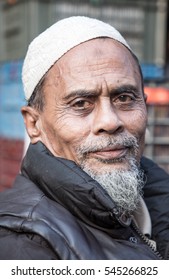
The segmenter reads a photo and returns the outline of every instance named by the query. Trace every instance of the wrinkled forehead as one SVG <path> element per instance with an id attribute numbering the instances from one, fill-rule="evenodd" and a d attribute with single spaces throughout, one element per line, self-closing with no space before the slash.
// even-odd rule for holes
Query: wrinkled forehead
<path id="1" fill-rule="evenodd" d="M 94 85 L 97 80 L 102 81 L 100 80 L 108 79 L 112 83 L 116 80 L 120 82 L 130 80 L 134 83 L 140 84 L 141 78 L 138 65 L 131 52 L 124 46 L 120 43 L 112 39 L 108 38 L 97 38 L 81 44 L 75 47 L 62 56 L 49 71 L 48 76 L 50 83 L 55 83 L 55 85 L 61 84 L 67 87 L 74 87 L 76 84 L 76 88 L 83 86 L 89 86 L 90 84 Z"/>
<path id="2" fill-rule="evenodd" d="M 83 59 L 89 57 L 97 57 L 98 61 L 102 58 L 102 55 L 106 56 L 106 53 L 109 59 L 114 57 L 117 53 L 119 55 L 119 59 L 121 59 L 124 54 L 132 59 L 133 59 L 133 56 L 129 49 L 125 47 L 125 46 L 113 39 L 104 37 L 102 38 L 98 38 L 90 40 L 86 42 L 84 42 L 75 47 L 70 50 L 59 59 L 56 63 L 60 61 L 64 61 L 65 64 L 68 58 L 72 63 L 76 58 L 80 63 L 80 58 Z"/>
<path id="3" fill-rule="evenodd" d="M 63 76 L 66 74 L 70 75 L 77 74 L 82 71 L 88 71 L 92 70 L 97 71 L 101 71 L 101 69 L 104 74 L 104 70 L 110 66 L 112 72 L 113 68 L 121 67 L 125 66 L 126 63 L 129 68 L 128 71 L 134 70 L 135 72 L 139 72 L 139 66 L 137 61 L 129 50 L 129 49 L 120 43 L 110 38 L 97 38 L 80 44 L 69 51 L 58 60 L 52 68 L 55 68 L 56 74 L 57 76 L 61 75 Z"/>

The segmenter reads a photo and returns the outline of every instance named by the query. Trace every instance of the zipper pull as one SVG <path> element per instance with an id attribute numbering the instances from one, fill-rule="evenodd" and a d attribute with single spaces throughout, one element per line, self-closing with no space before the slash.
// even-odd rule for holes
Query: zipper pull
<path id="1" fill-rule="evenodd" d="M 128 227 L 131 223 L 132 220 L 127 213 L 123 212 L 124 213 L 120 213 L 120 212 L 116 207 L 114 208 L 113 209 L 113 213 L 115 217 L 120 224 L 125 227 Z"/>

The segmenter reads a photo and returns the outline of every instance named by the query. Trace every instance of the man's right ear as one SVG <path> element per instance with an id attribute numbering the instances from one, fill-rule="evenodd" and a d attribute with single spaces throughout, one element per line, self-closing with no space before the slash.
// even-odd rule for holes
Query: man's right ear
<path id="1" fill-rule="evenodd" d="M 36 143 L 41 140 L 41 130 L 39 126 L 39 120 L 40 116 L 36 109 L 33 108 L 28 106 L 24 106 L 21 108 L 21 112 L 23 116 L 26 129 L 29 136 L 32 144 Z"/>

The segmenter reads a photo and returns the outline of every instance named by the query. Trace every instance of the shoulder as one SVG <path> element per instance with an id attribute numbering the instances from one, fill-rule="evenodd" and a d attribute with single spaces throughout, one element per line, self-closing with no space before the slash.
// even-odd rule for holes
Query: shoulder
<path id="1" fill-rule="evenodd" d="M 169 187 L 169 175 L 166 171 L 153 161 L 145 157 L 142 157 L 141 162 L 141 167 L 144 171 L 146 177 L 146 181 L 145 188 L 149 187 L 157 188 L 160 186 L 164 188 L 167 188 L 168 191 Z"/>
<path id="2" fill-rule="evenodd" d="M 75 245 L 78 239 L 81 248 L 84 246 L 85 250 L 88 250 L 88 236 L 77 219 L 64 207 L 47 196 L 32 182 L 21 176 L 19 176 L 16 181 L 15 186 L 10 190 L 0 195 L 0 247 L 4 248 L 3 252 L 0 253 L 0 258 L 5 259 L 10 258 L 10 247 L 13 255 L 11 255 L 13 259 L 48 259 L 52 256 L 52 258 L 65 259 L 75 259 L 79 258 L 79 253 Z M 49 254 L 49 257 L 46 257 L 48 251 L 53 252 L 53 254 Z M 15 253 L 16 246 L 17 248 Z"/>
<path id="3" fill-rule="evenodd" d="M 45 240 L 40 236 L 36 234 L 26 233 L 18 233 L 15 231 L 6 228 L 0 227 L 0 260 L 47 260 L 58 259 L 58 256 L 56 254 Z"/>
<path id="4" fill-rule="evenodd" d="M 142 158 L 141 165 L 145 173 L 146 178 L 146 182 L 143 190 L 144 192 L 144 199 L 148 207 L 150 214 L 152 222 L 153 237 L 157 242 L 158 250 L 162 252 L 163 255 L 169 255 L 169 174 L 156 164 L 156 163 L 146 158 Z"/>
<path id="5" fill-rule="evenodd" d="M 161 205 L 160 209 L 166 207 L 166 211 L 168 211 L 169 199 L 169 174 L 154 162 L 151 160 L 147 158 L 143 157 L 141 161 L 141 167 L 144 171 L 145 175 L 145 185 L 143 191 L 144 189 L 144 197 L 147 202 L 154 207 L 156 206 L 154 205 L 158 205 L 161 203 L 161 199 L 164 199 L 166 203 L 163 204 L 165 205 Z"/>
<path id="6" fill-rule="evenodd" d="M 32 182 L 28 179 L 22 176 L 23 175 L 18 175 L 12 188 L 0 193 L 0 256 L 1 260 L 13 259 L 17 260 L 24 259 L 58 259 L 57 254 L 53 250 L 49 243 L 46 241 L 44 237 L 37 233 L 33 231 L 33 218 L 30 222 L 30 227 L 32 227 L 32 232 L 30 228 L 26 228 L 25 223 L 30 220 L 31 215 L 39 204 L 43 206 L 43 201 L 45 196 L 41 190 Z"/>

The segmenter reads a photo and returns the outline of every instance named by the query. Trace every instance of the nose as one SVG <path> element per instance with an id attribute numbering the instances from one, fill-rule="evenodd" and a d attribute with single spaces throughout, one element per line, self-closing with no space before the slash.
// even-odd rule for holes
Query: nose
<path id="1" fill-rule="evenodd" d="M 119 112 L 111 102 L 110 100 L 105 100 L 101 102 L 100 103 L 95 111 L 95 113 L 93 123 L 93 133 L 96 134 L 105 133 L 112 134 L 123 131 L 123 123 L 119 115 Z"/>

